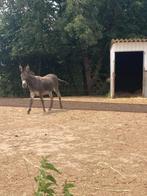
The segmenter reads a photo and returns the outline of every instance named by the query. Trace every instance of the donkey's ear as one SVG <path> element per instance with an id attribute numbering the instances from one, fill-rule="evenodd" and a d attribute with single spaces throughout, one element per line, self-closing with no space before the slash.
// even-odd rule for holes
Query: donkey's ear
<path id="1" fill-rule="evenodd" d="M 30 69 L 29 65 L 28 64 L 26 67 L 26 71 L 28 71 L 29 73 Z"/>
<path id="2" fill-rule="evenodd" d="M 23 70 L 23 68 L 20 64 L 19 67 L 20 72 L 24 71 Z"/>

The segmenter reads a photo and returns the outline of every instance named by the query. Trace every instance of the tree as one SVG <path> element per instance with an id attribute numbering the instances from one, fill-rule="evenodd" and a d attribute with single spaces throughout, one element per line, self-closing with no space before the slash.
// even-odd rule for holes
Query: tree
<path id="1" fill-rule="evenodd" d="M 95 80 L 96 80 L 97 73 L 93 68 L 93 63 L 92 56 L 91 54 L 100 39 L 101 39 L 102 35 L 101 30 L 102 32 L 102 25 L 100 25 L 98 18 L 99 5 L 100 3 L 98 1 L 94 0 L 88 0 L 84 1 L 76 0 L 78 1 L 67 0 L 65 10 L 65 14 L 61 17 L 62 24 L 61 28 L 64 33 L 64 38 L 68 44 L 72 46 L 71 51 L 75 50 L 77 51 L 73 52 L 78 57 L 79 55 L 79 63 L 80 63 L 82 67 L 83 78 L 85 89 L 86 94 L 90 94 L 93 85 Z"/>

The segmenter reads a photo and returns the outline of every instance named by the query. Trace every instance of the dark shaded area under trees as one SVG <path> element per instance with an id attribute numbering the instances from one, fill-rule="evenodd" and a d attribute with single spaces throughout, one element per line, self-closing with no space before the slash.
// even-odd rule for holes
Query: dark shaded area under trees
<path id="1" fill-rule="evenodd" d="M 108 93 L 109 87 L 105 80 L 109 75 L 109 55 L 110 43 L 112 38 L 130 38 L 145 37 L 147 34 L 147 0 L 59 0 L 1 0 L 0 3 L 0 96 L 24 96 L 26 93 L 21 88 L 20 78 L 18 66 L 20 64 L 24 65 L 29 64 L 34 72 L 39 75 L 47 74 L 53 72 L 71 84 L 68 86 L 61 85 L 62 94 L 67 95 L 99 95 Z"/>

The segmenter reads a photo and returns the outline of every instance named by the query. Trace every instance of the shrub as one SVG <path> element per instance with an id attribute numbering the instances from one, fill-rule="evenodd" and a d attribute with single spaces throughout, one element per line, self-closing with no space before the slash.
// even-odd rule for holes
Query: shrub
<path id="1" fill-rule="evenodd" d="M 54 196 L 56 195 L 56 191 L 55 190 L 57 186 L 57 182 L 55 178 L 52 173 L 61 174 L 61 172 L 52 164 L 48 162 L 46 158 L 43 158 L 41 161 L 41 165 L 39 170 L 39 174 L 36 178 L 35 176 L 35 180 L 37 183 L 37 189 L 35 193 L 35 196 Z M 74 196 L 70 193 L 70 189 L 74 187 L 74 185 L 73 183 L 69 183 L 66 181 L 63 185 L 63 196 Z"/>

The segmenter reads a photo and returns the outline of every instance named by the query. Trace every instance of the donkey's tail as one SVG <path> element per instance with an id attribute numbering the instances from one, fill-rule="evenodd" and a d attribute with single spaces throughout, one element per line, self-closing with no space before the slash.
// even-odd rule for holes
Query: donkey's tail
<path id="1" fill-rule="evenodd" d="M 67 85 L 70 84 L 68 82 L 59 78 L 58 77 L 58 81 Z"/>

